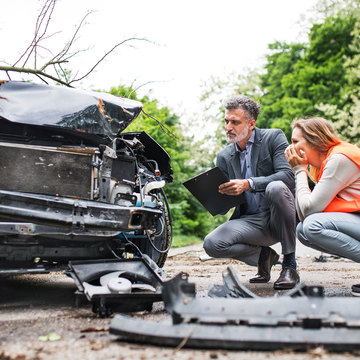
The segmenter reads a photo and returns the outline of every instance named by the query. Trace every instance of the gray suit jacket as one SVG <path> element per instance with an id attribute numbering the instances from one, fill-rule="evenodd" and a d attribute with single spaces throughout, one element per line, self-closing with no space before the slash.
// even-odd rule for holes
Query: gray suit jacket
<path id="1" fill-rule="evenodd" d="M 260 129 L 255 126 L 255 136 L 251 156 L 251 164 L 253 176 L 254 190 L 250 191 L 260 192 L 260 203 L 264 209 L 268 207 L 265 197 L 265 192 L 266 187 L 270 182 L 280 180 L 284 182 L 294 194 L 295 188 L 295 177 L 285 157 L 284 152 L 288 144 L 285 134 L 279 129 Z M 236 179 L 241 178 L 241 172 L 239 154 L 236 150 L 237 144 L 231 144 L 217 154 L 216 163 L 228 177 L 230 179 Z M 242 214 L 240 206 L 237 206 L 231 218 L 239 218 Z"/>

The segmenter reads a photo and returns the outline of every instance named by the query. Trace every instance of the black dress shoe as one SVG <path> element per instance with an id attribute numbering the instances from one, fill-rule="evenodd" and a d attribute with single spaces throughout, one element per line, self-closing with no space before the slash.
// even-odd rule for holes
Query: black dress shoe
<path id="1" fill-rule="evenodd" d="M 352 285 L 351 291 L 352 289 L 351 294 L 354 296 L 360 296 L 360 284 L 354 284 L 356 285 Z"/>
<path id="2" fill-rule="evenodd" d="M 296 270 L 290 267 L 284 267 L 281 272 L 279 277 L 274 284 L 274 289 L 277 290 L 283 290 L 292 289 L 300 280 L 300 278 Z"/>
<path id="3" fill-rule="evenodd" d="M 271 247 L 269 255 L 265 261 L 259 262 L 258 263 L 258 272 L 254 277 L 249 280 L 250 283 L 267 283 L 270 279 L 271 267 L 277 263 L 279 259 L 279 256 Z"/>

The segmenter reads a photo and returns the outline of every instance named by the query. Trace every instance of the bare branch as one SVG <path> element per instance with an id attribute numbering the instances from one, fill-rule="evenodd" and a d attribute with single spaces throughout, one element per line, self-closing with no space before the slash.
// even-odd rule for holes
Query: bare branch
<path id="1" fill-rule="evenodd" d="M 50 23 L 53 12 L 56 4 L 56 0 L 46 0 L 49 1 L 49 5 L 44 14 L 43 18 L 42 18 L 40 23 L 37 27 L 36 33 L 37 35 L 40 31 L 41 26 L 43 21 L 46 17 L 47 16 L 46 24 L 44 29 L 42 33 L 37 40 L 34 45 L 34 50 L 35 54 L 34 59 L 34 66 L 36 69 L 37 63 L 36 65 L 37 58 L 36 54 L 37 50 L 37 46 L 40 41 L 42 41 L 43 38 L 47 32 L 48 27 Z M 25 62 L 23 66 L 27 65 L 26 64 Z M 49 15 L 47 15 L 49 11 L 50 11 Z"/>
<path id="2" fill-rule="evenodd" d="M 163 81 L 149 81 L 147 82 L 142 84 L 135 88 L 129 93 L 128 97 L 129 99 L 131 95 L 139 89 L 149 84 L 154 83 L 159 83 Z M 135 82 L 134 80 L 130 86 L 130 88 L 133 88 Z"/>
<path id="3" fill-rule="evenodd" d="M 51 18 L 51 14 L 53 13 L 56 2 L 56 0 L 46 0 L 46 1 L 39 14 L 36 23 L 34 36 L 30 44 L 26 49 L 22 55 L 20 57 L 13 65 L 14 67 L 27 55 L 26 59 L 24 62 L 23 66 L 24 68 L 29 59 L 31 55 L 35 50 L 36 53 L 36 46 L 37 48 L 39 42 L 45 34 L 47 30 Z M 51 6 L 52 6 L 49 17 L 48 15 L 48 20 L 42 36 L 39 36 L 40 29 L 45 18 Z M 36 59 L 36 55 L 35 53 L 35 57 Z"/>
<path id="4" fill-rule="evenodd" d="M 58 77 L 58 78 L 62 78 L 61 77 L 56 67 L 54 65 L 54 69 Z"/>
<path id="5" fill-rule="evenodd" d="M 63 57 L 63 61 L 62 59 L 63 62 L 68 62 L 69 60 L 70 59 L 79 54 L 83 52 L 85 52 L 89 50 L 89 48 L 87 49 L 79 50 L 73 53 L 70 54 L 69 53 L 67 57 Z"/>
<path id="6" fill-rule="evenodd" d="M 60 61 L 55 61 L 49 62 L 43 65 L 44 66 L 39 69 L 36 70 L 43 71 L 49 66 L 52 65 L 58 65 L 63 63 L 67 63 L 69 61 L 64 60 Z"/>
<path id="7" fill-rule="evenodd" d="M 73 76 L 71 81 L 69 83 L 71 84 L 74 80 L 75 78 L 76 80 L 77 75 L 78 77 L 79 72 L 78 70 L 74 76 Z"/>
<path id="8" fill-rule="evenodd" d="M 140 85 L 139 86 L 135 88 L 129 93 L 128 98 L 130 98 L 132 94 L 142 87 L 154 82 L 155 81 L 149 81 L 145 83 Z M 132 88 L 133 83 L 131 86 Z"/>
<path id="9" fill-rule="evenodd" d="M 89 15 L 93 13 L 93 11 L 88 11 L 88 12 L 82 19 L 76 29 L 75 32 L 69 42 L 67 42 L 62 50 L 51 59 L 50 61 L 52 61 L 55 59 L 62 59 L 69 51 L 76 39 L 76 37 L 82 27 L 84 22 Z M 78 50 L 75 54 L 79 53 L 79 51 Z M 74 56 L 74 54 L 70 56 L 70 57 Z"/>
<path id="10" fill-rule="evenodd" d="M 179 140 L 177 136 L 171 132 L 171 130 L 167 128 L 167 127 L 154 117 L 151 115 L 147 113 L 142 109 L 142 113 L 144 113 L 144 115 L 156 121 L 165 134 L 176 140 Z"/>
<path id="11" fill-rule="evenodd" d="M 44 79 L 38 74 L 35 74 L 39 79 L 48 85 L 48 82 Z"/>
<path id="12" fill-rule="evenodd" d="M 64 85 L 71 87 L 71 84 L 82 80 L 92 73 L 104 59 L 122 45 L 129 42 L 139 40 L 150 41 L 144 38 L 131 37 L 118 43 L 105 53 L 84 75 L 79 77 L 79 71 L 74 76 L 62 66 L 81 52 L 86 50 L 79 50 L 74 52 L 70 52 L 75 42 L 80 31 L 84 25 L 88 16 L 95 11 L 88 11 L 77 26 L 74 33 L 69 41 L 64 45 L 63 49 L 54 56 L 52 51 L 42 45 L 42 42 L 59 33 L 57 32 L 50 35 L 47 34 L 57 0 L 44 0 L 44 4 L 36 20 L 34 36 L 30 44 L 16 62 L 11 66 L 0 66 L 0 69 L 6 72 L 10 79 L 9 72 L 13 72 L 33 74 L 37 76 L 45 82 L 44 78 L 50 79 Z M 37 65 L 40 55 L 39 50 L 45 50 L 51 54 L 51 58 L 44 63 L 40 68 Z M 30 68 L 26 65 L 33 56 L 34 58 L 34 68 Z M 56 75 L 54 76 L 46 73 L 50 66 L 52 66 Z M 20 60 L 23 62 L 23 66 L 19 67 Z"/>
<path id="13" fill-rule="evenodd" d="M 0 70 L 2 70 L 6 72 L 10 71 L 15 72 L 26 73 L 33 74 L 37 76 L 42 76 L 44 77 L 60 83 L 65 86 L 72 87 L 69 83 L 53 76 L 42 71 L 37 69 L 33 69 L 27 68 L 18 67 L 0 66 Z"/>
<path id="14" fill-rule="evenodd" d="M 92 11 L 88 11 L 88 12 L 83 18 L 80 22 L 80 23 L 75 32 L 73 36 L 65 48 L 66 48 L 66 50 L 63 55 L 63 56 L 67 54 L 67 52 L 68 52 L 75 41 L 76 37 L 83 25 L 83 24 L 88 16 L 94 12 Z"/>
<path id="15" fill-rule="evenodd" d="M 118 47 L 129 41 L 137 40 L 144 41 L 149 41 L 148 39 L 142 38 L 137 38 L 133 37 L 135 38 L 129 38 L 122 41 L 114 46 L 114 47 L 104 54 L 105 55 L 96 62 L 96 63 L 86 74 L 79 78 L 72 81 L 72 83 L 75 82 L 80 81 L 89 75 L 102 61 Z"/>
<path id="16" fill-rule="evenodd" d="M 60 33 L 61 33 L 61 31 L 57 31 L 51 34 L 46 36 L 43 36 L 42 40 L 46 40 Z"/>
<path id="17" fill-rule="evenodd" d="M 58 66 L 60 69 L 62 73 L 63 78 L 65 78 L 66 82 L 68 82 L 69 84 L 70 80 L 66 71 L 64 71 L 66 70 L 62 68 L 61 64 L 58 64 Z M 54 67 L 55 69 L 55 66 Z"/>

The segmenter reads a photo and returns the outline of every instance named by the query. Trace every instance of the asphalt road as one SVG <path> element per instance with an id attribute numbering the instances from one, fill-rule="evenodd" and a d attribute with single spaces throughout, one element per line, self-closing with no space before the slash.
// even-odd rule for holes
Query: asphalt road
<path id="1" fill-rule="evenodd" d="M 76 302 L 76 287 L 72 279 L 61 273 L 43 275 L 25 275 L 0 278 L 0 360 L 23 359 L 164 359 L 278 359 L 282 360 L 318 358 L 331 359 L 351 359 L 360 358 L 360 353 L 354 352 L 331 353 L 320 347 L 298 352 L 289 349 L 274 351 L 244 351 L 180 349 L 152 346 L 139 343 L 128 343 L 109 333 L 109 326 L 112 318 L 101 318 L 92 312 L 92 306 L 85 300 Z M 280 264 L 274 267 L 271 281 L 267 284 L 254 285 L 248 283 L 248 279 L 255 273 L 256 269 L 234 260 L 214 259 L 203 261 L 199 259 L 203 253 L 201 244 L 179 249 L 171 249 L 165 268 L 168 280 L 182 271 L 189 273 L 189 282 L 194 282 L 198 293 L 206 293 L 210 284 L 222 284 L 222 273 L 229 265 L 233 267 L 242 283 L 255 293 L 264 297 L 272 297 L 277 293 L 272 286 L 280 270 Z M 299 246 L 297 258 L 301 280 L 308 285 L 322 285 L 325 289 L 325 296 L 351 297 L 350 289 L 352 284 L 360 281 L 360 265 L 348 260 L 331 257 L 325 257 L 326 262 L 318 262 L 321 253 Z M 143 319 L 167 323 L 171 323 L 171 318 L 164 309 L 162 301 L 154 304 L 152 312 L 145 311 L 129 314 Z"/>

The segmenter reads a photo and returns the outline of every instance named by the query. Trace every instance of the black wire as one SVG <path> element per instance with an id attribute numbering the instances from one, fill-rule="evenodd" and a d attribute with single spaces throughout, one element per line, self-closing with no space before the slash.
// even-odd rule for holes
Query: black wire
<path id="1" fill-rule="evenodd" d="M 169 245 L 166 250 L 161 250 L 156 247 L 151 240 L 148 234 L 147 233 L 147 237 L 150 243 L 154 250 L 160 253 L 167 253 L 171 247 L 173 239 L 173 232 L 172 219 L 170 209 L 170 207 L 168 203 L 166 195 L 163 189 L 161 188 L 160 190 L 163 196 L 167 211 L 169 220 L 170 230 L 170 241 Z M 139 173 L 139 168 L 138 164 L 137 159 L 133 150 L 130 146 L 130 145 L 125 142 L 127 141 L 124 141 L 124 143 L 135 159 L 135 162 L 136 172 L 139 177 L 139 188 L 141 203 L 143 205 L 142 191 L 141 186 L 141 181 Z M 143 255 L 139 248 L 128 239 L 122 231 L 122 233 L 127 242 L 134 246 L 139 252 L 142 256 Z M 157 166 L 157 162 L 154 160 L 148 160 L 148 159 L 143 162 L 150 162 L 148 163 L 154 162 Z M 165 228 L 166 226 L 166 220 L 165 222 Z M 111 247 L 109 251 L 112 251 Z"/>
<path id="2" fill-rule="evenodd" d="M 110 247 L 109 242 L 106 242 L 107 247 L 110 252 L 114 255 L 114 257 L 120 260 L 122 260 L 122 258 L 116 254 L 112 248 Z"/>
<path id="3" fill-rule="evenodd" d="M 128 239 L 124 232 L 121 232 L 121 233 L 125 239 L 127 243 L 133 246 L 138 252 L 142 257 L 143 255 L 143 254 L 137 246 L 132 242 Z M 122 258 L 118 255 L 115 252 L 111 247 L 109 243 L 110 242 L 106 242 L 106 244 L 111 253 L 115 256 L 114 257 L 120 260 L 124 259 Z"/>
<path id="4" fill-rule="evenodd" d="M 141 200 L 141 206 L 145 205 L 144 204 L 142 193 L 141 180 L 139 172 L 139 166 L 137 160 L 137 158 L 133 150 L 130 145 L 125 142 L 127 141 L 124 141 L 125 146 L 126 146 L 131 153 L 135 160 L 135 162 L 136 174 L 138 178 L 139 188 L 140 202 Z"/>
<path id="5" fill-rule="evenodd" d="M 138 251 L 141 256 L 143 256 L 143 254 L 140 250 L 137 245 L 136 245 L 128 239 L 124 232 L 121 232 L 121 233 L 124 237 L 126 241 L 130 244 Z"/>
<path id="6" fill-rule="evenodd" d="M 158 170 L 159 170 L 158 163 L 157 164 L 156 160 L 149 159 L 142 161 L 145 163 L 149 163 L 149 165 L 152 165 L 152 169 L 149 169 L 155 173 L 157 169 Z M 153 165 L 154 163 L 155 165 L 155 166 Z M 155 176 L 156 178 L 156 173 Z"/>
<path id="7" fill-rule="evenodd" d="M 166 195 L 163 189 L 161 188 L 160 190 L 162 193 L 166 207 L 168 213 L 170 229 L 170 242 L 167 248 L 168 249 L 162 250 L 158 249 L 153 243 L 148 234 L 147 235 L 149 241 L 154 250 L 162 254 L 165 253 L 167 253 L 171 247 L 173 239 L 173 231 L 171 214 L 169 205 L 167 199 Z M 165 220 L 165 228 L 166 226 L 166 218 Z"/>
<path id="8" fill-rule="evenodd" d="M 168 211 L 169 222 L 171 229 L 171 237 L 172 239 L 173 232 L 172 223 L 172 219 L 171 215 L 170 208 L 169 204 L 167 200 L 167 197 L 162 187 L 160 190 L 164 198 L 166 207 Z"/>

